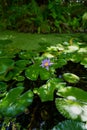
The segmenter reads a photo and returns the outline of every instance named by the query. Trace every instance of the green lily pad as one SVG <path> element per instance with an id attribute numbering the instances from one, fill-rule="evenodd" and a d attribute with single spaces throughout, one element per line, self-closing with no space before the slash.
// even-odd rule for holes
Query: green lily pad
<path id="1" fill-rule="evenodd" d="M 1 74 L 5 73 L 8 68 L 9 70 L 11 66 L 12 67 L 14 65 L 14 61 L 10 59 L 1 59 L 0 62 L 0 74 Z"/>
<path id="2" fill-rule="evenodd" d="M 19 53 L 19 56 L 20 58 L 25 60 L 26 59 L 31 59 L 33 57 L 37 56 L 37 53 L 36 52 L 28 51 L 23 51 Z"/>
<path id="3" fill-rule="evenodd" d="M 47 84 L 42 86 L 38 89 L 39 88 L 34 89 L 34 93 L 37 93 L 39 95 L 42 102 L 47 101 L 52 101 L 54 96 L 54 94 L 53 94 L 55 89 L 54 86 L 49 86 L 51 85 Z"/>
<path id="4" fill-rule="evenodd" d="M 86 69 L 87 67 L 87 58 L 84 58 L 81 62 L 82 66 L 83 64 Z"/>
<path id="5" fill-rule="evenodd" d="M 3 92 L 5 92 L 7 88 L 7 84 L 3 82 L 0 82 L 0 93 Z"/>
<path id="6" fill-rule="evenodd" d="M 49 79 L 51 75 L 49 71 L 44 68 L 41 68 L 40 71 L 39 70 L 41 80 L 45 80 Z"/>
<path id="7" fill-rule="evenodd" d="M 64 51 L 67 52 L 71 53 L 79 50 L 79 46 L 77 45 L 70 45 L 72 46 L 68 46 L 67 50 Z"/>
<path id="8" fill-rule="evenodd" d="M 8 58 L 4 59 L 2 58 L 0 61 L 0 80 L 7 80 L 5 81 L 9 80 L 12 76 L 12 73 L 8 73 L 13 69 L 14 65 L 14 61 L 10 59 L 6 59 Z"/>
<path id="9" fill-rule="evenodd" d="M 64 73 L 63 76 L 64 80 L 70 83 L 77 83 L 80 79 L 78 76 L 72 73 Z"/>
<path id="10" fill-rule="evenodd" d="M 74 53 L 74 55 L 73 53 L 69 59 L 73 62 L 77 63 L 81 61 L 83 59 L 83 55 L 78 53 Z"/>
<path id="11" fill-rule="evenodd" d="M 15 80 L 20 81 L 24 81 L 25 77 L 24 76 L 20 76 L 20 75 L 16 77 L 14 77 Z"/>
<path id="12" fill-rule="evenodd" d="M 18 87 L 24 86 L 23 85 L 24 83 L 23 82 L 19 82 L 15 85 Z"/>
<path id="13" fill-rule="evenodd" d="M 61 79 L 53 78 L 49 80 L 48 81 L 45 85 L 44 85 L 39 88 L 36 88 L 32 91 L 37 94 L 38 94 L 42 102 L 47 101 L 52 101 L 54 98 L 54 91 L 60 87 L 62 87 L 66 85 L 62 83 L 64 82 L 61 81 Z"/>
<path id="14" fill-rule="evenodd" d="M 13 72 L 13 79 L 14 79 L 20 75 L 24 70 L 24 68 L 18 67 L 14 67 Z"/>
<path id="15" fill-rule="evenodd" d="M 60 68 L 67 64 L 67 61 L 64 59 L 57 59 L 53 65 L 54 68 Z"/>
<path id="16" fill-rule="evenodd" d="M 86 130 L 86 124 L 84 123 L 71 120 L 65 120 L 67 121 L 62 121 L 62 122 L 55 126 L 54 126 L 52 130 Z"/>
<path id="17" fill-rule="evenodd" d="M 50 78 L 51 74 L 52 73 L 48 70 L 46 70 L 46 69 L 41 67 L 39 63 L 35 63 L 37 64 L 34 64 L 30 66 L 26 69 L 25 74 L 27 78 L 33 80 L 37 80 L 38 76 L 40 75 L 41 80 L 46 80 Z"/>
<path id="18" fill-rule="evenodd" d="M 16 66 L 23 68 L 24 68 L 29 64 L 32 62 L 28 60 L 18 60 L 17 62 L 16 60 L 16 64 L 15 62 Z"/>
<path id="19" fill-rule="evenodd" d="M 67 118 L 76 120 L 83 121 L 83 122 L 87 121 L 87 92 L 84 91 L 78 88 L 72 87 L 67 87 L 59 89 L 57 94 L 62 98 L 57 98 L 55 102 L 56 104 L 57 109 L 59 110 L 62 115 L 63 113 L 63 116 L 67 117 Z"/>
<path id="20" fill-rule="evenodd" d="M 17 110 L 17 114 L 19 112 L 20 114 L 20 111 L 24 111 L 26 107 L 30 105 L 32 103 L 33 99 L 33 94 L 31 90 L 28 90 L 28 91 L 21 95 L 15 105 Z"/>
<path id="21" fill-rule="evenodd" d="M 39 67 L 35 64 L 36 65 L 32 65 L 30 66 L 26 69 L 25 74 L 27 78 L 33 80 L 37 80 L 39 73 Z"/>
<path id="22" fill-rule="evenodd" d="M 21 95 L 20 95 L 23 91 L 24 88 L 22 87 L 16 87 L 18 88 L 14 88 L 10 90 L 7 94 L 0 102 L 0 115 L 4 116 L 7 117 L 5 116 L 10 117 L 15 116 L 20 113 L 24 111 L 26 107 L 30 105 L 32 103 L 33 99 L 33 94 L 31 90 L 28 91 Z"/>

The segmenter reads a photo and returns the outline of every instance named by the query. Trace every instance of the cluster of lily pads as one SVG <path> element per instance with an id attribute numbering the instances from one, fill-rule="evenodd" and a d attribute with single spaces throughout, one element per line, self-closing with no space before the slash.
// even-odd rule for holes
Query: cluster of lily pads
<path id="1" fill-rule="evenodd" d="M 65 42 L 61 44 L 58 44 L 54 46 L 45 47 L 44 49 L 42 45 L 37 51 L 30 51 L 15 49 L 11 49 L 7 51 L 3 49 L 4 50 L 0 50 L 0 119 L 4 121 L 3 122 L 1 128 L 2 129 L 7 127 L 6 125 L 11 121 L 9 120 L 16 118 L 16 116 L 25 111 L 26 108 L 32 105 L 34 99 L 36 94 L 40 99 L 43 104 L 43 102 L 54 101 L 57 109 L 66 119 L 70 119 L 68 121 L 64 121 L 60 123 L 52 128 L 54 130 L 62 130 L 66 129 L 67 130 L 71 128 L 71 127 L 76 130 L 86 130 L 87 114 L 87 92 L 85 91 L 87 86 L 87 47 L 85 43 L 75 42 L 71 41 L 69 42 Z M 79 67 L 77 71 L 76 72 L 71 69 L 73 71 L 70 71 L 68 64 L 71 63 L 70 65 L 75 67 L 76 66 L 74 65 L 79 66 L 84 69 L 85 74 L 79 74 Z M 79 85 L 81 81 L 85 82 L 84 86 Z"/>

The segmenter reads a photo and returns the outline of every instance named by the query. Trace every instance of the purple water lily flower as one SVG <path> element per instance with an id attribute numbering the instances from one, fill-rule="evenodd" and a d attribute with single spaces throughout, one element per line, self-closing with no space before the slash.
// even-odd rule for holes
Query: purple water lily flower
<path id="1" fill-rule="evenodd" d="M 42 62 L 41 66 L 44 68 L 47 68 L 45 69 L 49 70 L 49 65 L 50 67 L 53 63 L 49 60 L 51 59 L 44 59 Z"/>

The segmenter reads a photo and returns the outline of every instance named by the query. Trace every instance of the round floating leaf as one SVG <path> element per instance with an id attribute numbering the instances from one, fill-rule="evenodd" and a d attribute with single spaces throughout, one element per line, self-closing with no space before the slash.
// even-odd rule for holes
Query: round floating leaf
<path id="1" fill-rule="evenodd" d="M 10 58 L 14 58 L 17 48 L 15 51 L 13 48 L 13 50 L 9 48 L 10 49 L 5 48 L 2 50 L 0 50 L 0 58 L 5 58 L 3 59 Z"/>
<path id="2" fill-rule="evenodd" d="M 0 61 L 0 80 L 5 80 L 6 79 L 5 75 L 6 77 L 8 73 L 12 68 L 13 70 L 14 62 L 14 61 L 10 59 L 4 58 L 3 57 Z M 11 76 L 11 73 L 8 77 L 11 78 L 9 76 Z M 9 78 L 7 78 L 7 79 L 8 79 Z"/>
<path id="3" fill-rule="evenodd" d="M 67 98 L 68 97 L 75 97 L 76 100 L 79 100 L 83 102 L 87 102 L 87 92 L 81 89 L 74 87 L 69 86 L 67 87 L 62 87 L 58 89 L 57 95 L 59 95 L 59 96 Z"/>
<path id="4" fill-rule="evenodd" d="M 83 54 L 87 54 L 87 45 L 85 46 L 80 48 L 78 52 Z"/>
<path id="5" fill-rule="evenodd" d="M 42 102 L 47 101 L 52 101 L 54 97 L 54 92 L 57 88 L 58 90 L 58 87 L 61 87 L 65 85 L 61 83 L 63 82 L 60 83 L 61 80 L 56 78 L 51 78 L 53 79 L 48 80 L 47 84 L 44 85 L 39 88 L 36 88 L 34 89 L 34 93 L 37 93 L 39 95 Z"/>
<path id="6" fill-rule="evenodd" d="M 4 77 L 4 81 L 8 81 L 12 79 L 13 75 L 13 72 L 9 70 L 9 71 L 6 72 Z"/>
<path id="7" fill-rule="evenodd" d="M 6 71 L 8 67 L 6 65 L 2 64 L 0 66 L 0 75 L 4 73 L 6 72 L 4 71 Z"/>
<path id="8" fill-rule="evenodd" d="M 33 99 L 33 94 L 31 90 L 30 90 L 26 92 L 20 96 L 18 101 L 17 101 L 15 105 L 17 110 L 17 113 L 20 112 L 24 111 L 26 107 L 30 105 L 32 103 Z"/>
<path id="9" fill-rule="evenodd" d="M 19 82 L 15 85 L 18 87 L 24 86 L 23 85 L 24 83 L 23 82 Z"/>
<path id="10" fill-rule="evenodd" d="M 61 113 L 66 117 L 69 118 L 82 121 L 84 122 L 87 121 L 87 92 L 84 91 L 78 88 L 72 87 L 68 87 L 64 88 L 61 88 L 59 89 L 57 94 L 62 98 L 57 98 L 56 101 L 56 106 L 57 108 L 60 112 Z"/>
<path id="11" fill-rule="evenodd" d="M 82 66 L 83 64 L 86 69 L 87 67 L 87 58 L 84 58 L 81 62 Z"/>
<path id="12" fill-rule="evenodd" d="M 32 62 L 28 60 L 18 60 L 17 62 L 16 60 L 16 64 L 15 62 L 16 66 L 23 68 L 24 68 L 29 64 Z"/>
<path id="13" fill-rule="evenodd" d="M 7 88 L 7 84 L 3 82 L 0 82 L 0 92 L 5 92 Z"/>
<path id="14" fill-rule="evenodd" d="M 55 126 L 54 126 L 52 130 L 86 130 L 87 128 L 86 129 L 86 124 L 81 122 L 77 122 L 72 120 L 65 120 L 67 121 L 62 121 L 62 122 Z"/>
<path id="15" fill-rule="evenodd" d="M 29 79 L 33 80 L 37 80 L 39 73 L 39 67 L 37 65 L 33 65 L 29 67 L 28 67 L 25 72 L 26 77 Z"/>
<path id="16" fill-rule="evenodd" d="M 3 115 L 8 117 L 11 116 L 17 116 L 15 115 L 19 114 L 25 110 L 25 108 L 31 104 L 33 100 L 33 95 L 32 91 L 28 90 L 30 91 L 28 91 L 19 97 L 18 98 L 16 101 L 17 102 L 13 102 L 11 103 L 13 104 L 6 108 L 8 109 L 5 110 L 5 114 L 4 112 Z"/>
<path id="17" fill-rule="evenodd" d="M 79 46 L 77 45 L 70 45 L 72 46 L 68 46 L 67 50 L 64 51 L 70 53 L 71 53 L 79 50 Z"/>
<path id="18" fill-rule="evenodd" d="M 66 60 L 61 58 L 61 59 L 56 60 L 54 64 L 53 63 L 54 68 L 60 68 L 67 64 L 67 61 Z"/>
<path id="19" fill-rule="evenodd" d="M 53 58 L 55 56 L 51 54 L 47 52 L 48 53 L 44 53 L 42 56 L 46 58 Z"/>
<path id="20" fill-rule="evenodd" d="M 0 103 L 0 113 L 1 115 L 7 117 L 5 116 L 10 117 L 15 116 L 20 113 L 24 111 L 26 107 L 30 105 L 32 103 L 33 99 L 33 94 L 31 90 L 30 92 L 30 90 L 21 95 L 20 94 L 22 93 L 23 89 L 23 87 L 19 87 L 15 88 L 11 90 L 7 93 L 6 97 L 1 100 Z"/>
<path id="21" fill-rule="evenodd" d="M 18 76 L 13 78 L 16 80 L 19 81 L 24 81 L 25 77 L 23 76 Z"/>
<path id="22" fill-rule="evenodd" d="M 19 57 L 22 59 L 31 59 L 33 57 L 37 56 L 37 53 L 32 51 L 30 52 L 31 51 L 27 52 L 29 51 L 23 51 L 19 53 Z"/>
<path id="23" fill-rule="evenodd" d="M 40 71 L 40 76 L 41 80 L 45 80 L 49 79 L 51 75 L 48 69 L 47 71 L 45 68 L 41 68 Z"/>
<path id="24" fill-rule="evenodd" d="M 22 87 L 16 87 L 18 88 L 14 88 L 10 90 L 7 94 L 5 98 L 2 99 L 4 100 L 0 101 L 4 104 L 5 101 L 7 103 L 5 104 L 10 104 L 10 103 L 15 101 L 16 97 L 17 99 L 18 97 L 22 92 L 24 88 Z"/>
<path id="25" fill-rule="evenodd" d="M 73 54 L 73 53 L 62 52 L 59 56 L 59 59 L 63 59 L 67 61 L 69 61 L 71 58 Z"/>
<path id="26" fill-rule="evenodd" d="M 17 77 L 23 72 L 24 68 L 19 67 L 15 67 L 12 72 L 13 72 L 13 79 L 17 79 L 15 78 Z"/>
<path id="27" fill-rule="evenodd" d="M 78 76 L 72 73 L 64 73 L 63 76 L 64 80 L 65 80 L 70 83 L 77 83 L 80 79 Z"/>
<path id="28" fill-rule="evenodd" d="M 73 53 L 69 59 L 73 62 L 79 63 L 77 62 L 79 62 L 83 59 L 83 55 L 79 53 Z"/>
<path id="29" fill-rule="evenodd" d="M 54 90 L 55 90 L 54 86 L 50 86 L 50 84 L 45 84 L 47 85 L 44 85 L 38 89 L 39 88 L 34 89 L 34 93 L 37 93 L 39 95 L 42 102 L 47 101 L 52 101 L 54 96 Z"/>
<path id="30" fill-rule="evenodd" d="M 24 88 L 22 87 L 16 87 L 18 88 L 11 89 L 7 94 L 0 102 L 0 114 L 5 116 L 9 116 L 8 112 L 8 108 L 10 111 L 10 115 L 14 114 L 15 112 L 12 110 L 15 109 L 12 105 L 15 103 L 20 94 L 20 92 L 21 94 Z"/>

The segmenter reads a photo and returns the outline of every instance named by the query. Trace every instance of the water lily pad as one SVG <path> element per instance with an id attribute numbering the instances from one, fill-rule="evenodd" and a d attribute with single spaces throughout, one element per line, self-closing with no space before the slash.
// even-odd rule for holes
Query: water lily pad
<path id="1" fill-rule="evenodd" d="M 22 59 L 31 59 L 33 57 L 37 56 L 38 53 L 30 51 L 23 51 L 19 53 L 19 57 Z"/>
<path id="2" fill-rule="evenodd" d="M 73 62 L 77 63 L 81 61 L 83 59 L 83 55 L 79 53 L 74 53 L 74 55 L 73 53 L 69 59 Z"/>
<path id="3" fill-rule="evenodd" d="M 72 73 L 64 73 L 63 76 L 64 80 L 70 83 L 76 83 L 80 80 L 79 76 L 76 75 Z"/>
<path id="4" fill-rule="evenodd" d="M 7 84 L 3 82 L 0 82 L 0 93 L 3 92 L 5 92 L 7 88 Z"/>
<path id="5" fill-rule="evenodd" d="M 54 96 L 54 93 L 53 95 L 55 88 L 55 87 L 51 85 L 50 87 L 50 84 L 47 84 L 42 86 L 38 89 L 39 88 L 34 89 L 34 93 L 38 94 L 39 95 L 42 102 L 47 101 L 52 101 Z"/>
<path id="6" fill-rule="evenodd" d="M 54 64 L 53 63 L 54 68 L 60 68 L 67 64 L 67 61 L 65 59 L 61 58 L 62 59 L 57 59 Z"/>
<path id="7" fill-rule="evenodd" d="M 16 66 L 23 68 L 30 64 L 32 62 L 28 60 L 18 60 L 17 62 L 16 60 L 16 64 L 15 62 Z"/>
<path id="8" fill-rule="evenodd" d="M 87 67 L 87 58 L 84 58 L 81 62 L 82 66 L 83 64 L 86 69 Z"/>
<path id="9" fill-rule="evenodd" d="M 14 65 L 14 61 L 10 59 L 9 59 L 5 58 L 7 59 L 1 59 L 0 62 L 0 74 L 1 74 L 5 73 L 7 69 L 8 69 Z"/>
<path id="10" fill-rule="evenodd" d="M 40 75 L 41 80 L 45 80 L 49 79 L 51 75 L 50 71 L 46 69 L 41 67 L 40 64 L 41 63 L 37 63 L 35 64 L 34 64 L 30 66 L 26 69 L 25 74 L 27 78 L 33 80 L 37 80 L 38 76 Z"/>
<path id="11" fill-rule="evenodd" d="M 20 81 L 24 81 L 25 77 L 23 76 L 19 76 L 21 75 L 14 77 L 15 80 Z"/>
<path id="12" fill-rule="evenodd" d="M 28 79 L 35 80 L 38 78 L 39 72 L 39 66 L 35 65 L 32 65 L 30 66 L 26 69 L 25 74 Z"/>
<path id="13" fill-rule="evenodd" d="M 59 89 L 57 94 L 62 98 L 57 98 L 55 104 L 56 102 L 56 106 L 57 108 L 60 112 L 62 114 L 66 117 L 72 119 L 82 121 L 84 122 L 87 121 L 87 92 L 84 91 L 78 88 L 68 87 L 63 88 Z"/>
<path id="14" fill-rule="evenodd" d="M 45 80 L 49 79 L 51 75 L 49 71 L 44 68 L 43 68 L 41 69 L 40 70 L 40 76 L 41 80 Z"/>
<path id="15" fill-rule="evenodd" d="M 69 53 L 74 52 L 78 50 L 79 50 L 79 46 L 75 45 L 71 45 L 70 47 L 69 45 L 66 51 L 67 52 L 71 52 Z"/>
<path id="16" fill-rule="evenodd" d="M 86 124 L 84 123 L 71 120 L 65 120 L 67 121 L 62 121 L 62 122 L 55 126 L 54 127 L 52 130 L 86 130 Z"/>
<path id="17" fill-rule="evenodd" d="M 31 90 L 28 91 L 22 94 L 20 93 L 22 93 L 24 88 L 22 87 L 16 87 L 18 88 L 14 88 L 10 90 L 7 94 L 0 102 L 0 116 L 1 114 L 4 118 L 4 116 L 7 117 L 5 116 L 10 117 L 15 116 L 20 113 L 24 111 L 26 107 L 30 105 L 32 103 L 33 99 L 33 94 Z"/>
<path id="18" fill-rule="evenodd" d="M 42 102 L 47 101 L 52 101 L 54 97 L 54 91 L 60 87 L 64 87 L 66 85 L 60 80 L 62 79 L 55 78 L 51 78 L 53 79 L 49 79 L 46 84 L 40 87 L 41 88 L 36 88 L 34 89 L 34 93 L 38 94 Z"/>

